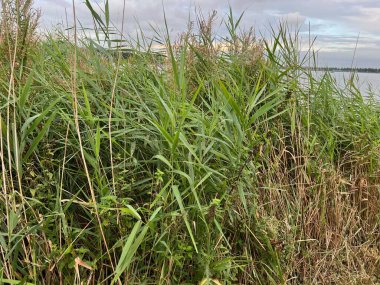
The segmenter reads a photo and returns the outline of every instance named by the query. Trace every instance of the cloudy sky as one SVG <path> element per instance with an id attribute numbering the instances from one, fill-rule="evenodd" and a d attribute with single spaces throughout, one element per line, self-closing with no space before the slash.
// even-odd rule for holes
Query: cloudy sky
<path id="1" fill-rule="evenodd" d="M 237 17 L 244 11 L 245 15 L 242 21 L 242 27 L 254 27 L 257 33 L 266 34 L 270 26 L 276 25 L 281 21 L 285 21 L 289 24 L 300 28 L 302 40 L 307 44 L 309 37 L 309 24 L 312 37 L 317 37 L 313 48 L 318 51 L 319 64 L 323 66 L 351 66 L 355 54 L 354 64 L 359 67 L 375 67 L 380 68 L 380 0 L 229 0 L 125 0 L 126 9 L 124 22 L 127 32 L 132 33 L 137 29 L 137 22 L 148 35 L 151 30 L 150 25 L 159 28 L 163 26 L 163 6 L 172 34 L 178 34 L 186 29 L 186 23 L 196 9 L 201 11 L 205 16 L 213 10 L 218 11 L 218 25 L 228 12 L 229 4 Z M 35 0 L 35 6 L 42 10 L 42 27 L 48 29 L 53 25 L 61 23 L 66 27 L 66 15 L 69 22 L 72 22 L 72 0 Z M 77 16 L 83 26 L 92 26 L 92 21 L 83 0 L 75 0 Z M 124 0 L 109 0 L 111 15 L 116 26 L 120 26 L 122 19 L 123 4 Z M 91 1 L 102 6 L 103 0 Z M 223 33 L 223 27 L 219 26 L 219 33 Z"/>

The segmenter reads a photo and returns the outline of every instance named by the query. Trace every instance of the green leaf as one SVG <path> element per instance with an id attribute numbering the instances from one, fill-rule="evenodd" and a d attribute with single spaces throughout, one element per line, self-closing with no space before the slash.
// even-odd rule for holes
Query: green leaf
<path id="1" fill-rule="evenodd" d="M 10 279 L 6 279 L 0 278 L 0 283 L 15 285 L 35 285 L 35 284 L 23 281 L 21 281 Z"/>
<path id="2" fill-rule="evenodd" d="M 120 208 L 121 211 L 126 214 L 131 215 L 136 218 L 136 219 L 141 220 L 141 216 L 139 214 L 131 205 L 127 205 L 127 208 Z"/>
<path id="3" fill-rule="evenodd" d="M 95 135 L 95 154 L 96 160 L 99 160 L 100 148 L 100 137 L 101 139 L 100 127 L 98 123 L 97 125 L 97 129 Z"/>
<path id="4" fill-rule="evenodd" d="M 173 166 L 171 164 L 164 156 L 160 155 L 156 155 L 152 158 L 156 158 L 160 160 L 166 164 L 170 169 L 173 169 Z"/>
<path id="5" fill-rule="evenodd" d="M 188 214 L 185 209 L 183 203 L 182 198 L 177 185 L 173 185 L 172 188 L 174 195 L 180 208 L 181 213 L 185 223 L 191 239 L 195 250 L 198 254 L 198 249 L 195 241 L 194 236 L 192 232 L 190 224 L 187 217 L 188 217 Z"/>
<path id="6" fill-rule="evenodd" d="M 220 82 L 219 80 L 219 85 L 223 95 L 224 95 L 230 105 L 234 111 L 236 116 L 241 124 L 242 122 L 242 115 L 241 110 L 239 106 L 232 95 L 231 94 L 227 89 L 221 80 Z"/>
<path id="7" fill-rule="evenodd" d="M 142 222 L 138 221 L 134 226 L 131 232 L 128 237 L 128 238 L 123 248 L 122 253 L 120 257 L 117 265 L 115 269 L 115 276 L 111 283 L 112 284 L 114 284 L 116 280 L 118 280 L 121 275 L 124 271 L 128 269 L 129 266 L 133 256 L 132 248 L 133 242 L 141 226 Z"/>
<path id="8" fill-rule="evenodd" d="M 27 152 L 23 157 L 23 161 L 27 161 L 30 156 L 34 151 L 39 143 L 43 138 L 47 132 L 52 122 L 55 118 L 58 112 L 58 110 L 57 110 L 50 115 L 49 119 L 45 122 L 44 126 L 39 132 L 36 138 L 33 139 Z"/>
<path id="9" fill-rule="evenodd" d="M 105 7 L 105 13 L 106 25 L 107 29 L 109 27 L 110 19 L 109 6 L 109 2 L 110 1 L 106 0 Z"/>

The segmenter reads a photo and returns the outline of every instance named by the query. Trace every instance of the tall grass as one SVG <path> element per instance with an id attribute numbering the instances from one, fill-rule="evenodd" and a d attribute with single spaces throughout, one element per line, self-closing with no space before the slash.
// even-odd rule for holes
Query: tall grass
<path id="1" fill-rule="evenodd" d="M 352 81 L 345 89 L 340 89 L 329 72 L 318 78 L 305 64 L 313 56 L 299 57 L 298 36 L 293 34 L 283 25 L 273 31 L 271 39 L 257 39 L 252 31 L 240 32 L 241 17 L 235 18 L 231 10 L 225 22 L 229 36 L 217 37 L 213 34 L 214 13 L 209 18 L 199 15 L 195 24 L 175 42 L 169 38 L 169 27 L 157 40 L 163 47 L 162 51 L 152 50 L 153 43 L 147 38 L 115 40 L 111 35 L 108 2 L 102 15 L 86 1 L 94 17 L 96 39 L 56 32 L 41 39 L 22 43 L 19 32 L 1 38 L 1 50 L 9 61 L 1 66 L 1 119 L 0 123 L 1 165 L 0 284 L 337 284 L 375 284 L 380 278 L 380 251 L 379 204 L 380 104 L 373 98 L 365 99 Z M 27 51 L 28 60 L 18 61 L 20 50 Z M 101 48 L 103 37 L 107 47 L 117 45 L 115 52 Z M 123 58 L 121 52 L 128 47 L 128 58 Z M 13 26 L 22 28 L 20 20 L 14 20 Z M 10 17 L 3 12 L 2 22 Z"/>

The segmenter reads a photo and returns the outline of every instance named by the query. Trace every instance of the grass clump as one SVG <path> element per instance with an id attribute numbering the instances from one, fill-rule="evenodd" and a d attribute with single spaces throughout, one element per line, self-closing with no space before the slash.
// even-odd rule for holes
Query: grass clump
<path id="1" fill-rule="evenodd" d="M 160 39 L 164 51 L 155 51 L 147 38 L 136 42 L 123 40 L 123 45 L 128 45 L 128 57 L 123 58 L 119 47 L 115 53 L 99 47 L 100 41 L 75 36 L 75 42 L 59 32 L 10 52 L 16 58 L 21 50 L 28 50 L 29 59 L 16 73 L 11 64 L 1 66 L 1 114 L 0 127 L 1 157 L 0 283 L 11 284 L 298 284 L 327 283 L 373 284 L 379 281 L 379 195 L 380 105 L 374 98 L 364 99 L 354 84 L 340 90 L 329 72 L 320 78 L 303 65 L 308 58 L 299 58 L 297 39 L 282 25 L 269 41 L 256 39 L 251 31 L 242 34 L 238 28 L 241 18 L 234 18 L 231 11 L 225 22 L 229 37 L 214 37 L 212 30 L 214 14 L 208 19 L 198 18 L 198 29 L 190 29 L 174 45 L 165 33 Z M 92 9 L 97 29 L 112 46 L 113 41 L 109 35 L 108 3 L 103 18 Z M 10 37 L 1 39 L 1 48 L 10 44 Z"/>

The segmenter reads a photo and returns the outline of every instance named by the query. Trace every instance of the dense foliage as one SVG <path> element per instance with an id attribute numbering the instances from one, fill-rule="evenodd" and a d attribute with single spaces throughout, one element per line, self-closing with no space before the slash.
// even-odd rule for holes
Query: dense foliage
<path id="1" fill-rule="evenodd" d="M 128 43 L 128 56 L 101 48 L 99 42 L 75 35 L 57 32 L 32 42 L 32 35 L 22 48 L 9 49 L 10 36 L 1 38 L 3 64 L 0 71 L 1 102 L 0 107 L 1 174 L 0 219 L 0 284 L 13 284 L 356 284 L 373 284 L 380 281 L 380 193 L 379 189 L 380 121 L 380 104 L 371 96 L 365 99 L 352 81 L 341 90 L 329 73 L 319 76 L 304 64 L 313 59 L 311 53 L 300 59 L 297 44 L 297 34 L 293 35 L 283 26 L 273 30 L 272 39 L 258 41 L 252 31 L 238 32 L 239 18 L 234 20 L 232 12 L 225 22 L 229 37 L 216 37 L 212 30 L 214 15 L 208 19 L 198 18 L 196 27 L 183 34 L 174 45 L 166 33 L 160 38 L 161 50 L 154 50 L 148 39 Z M 104 20 L 92 10 L 99 31 L 108 32 L 107 8 Z"/>

